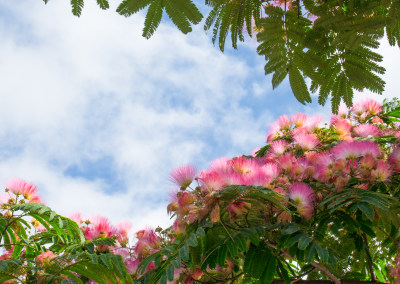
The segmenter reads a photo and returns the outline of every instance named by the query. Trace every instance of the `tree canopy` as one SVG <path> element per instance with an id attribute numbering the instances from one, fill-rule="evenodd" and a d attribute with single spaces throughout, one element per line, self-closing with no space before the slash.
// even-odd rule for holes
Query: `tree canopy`
<path id="1" fill-rule="evenodd" d="M 85 218 L 80 214 L 74 214 L 67 218 L 60 216 L 42 203 L 34 185 L 18 179 L 8 180 L 5 191 L 0 194 L 0 263 L 0 282 L 8 284 L 23 283 L 87 283 L 184 284 L 217 283 L 246 284 L 293 283 L 303 279 L 317 283 L 343 283 L 400 283 L 400 101 L 396 100 L 382 105 L 372 100 L 365 100 L 354 104 L 353 108 L 340 107 L 338 114 L 331 117 L 330 124 L 322 126 L 322 118 L 299 114 L 281 117 L 271 125 L 267 137 L 267 144 L 250 154 L 231 158 L 223 157 L 211 162 L 209 168 L 198 172 L 194 165 L 185 165 L 172 170 L 169 180 L 175 184 L 167 210 L 172 215 L 173 225 L 167 228 L 147 228 L 137 231 L 135 244 L 129 241 L 129 225 L 126 221 L 113 226 L 107 218 L 100 216 Z"/>
<path id="2" fill-rule="evenodd" d="M 212 33 L 212 42 L 224 51 L 227 38 L 236 50 L 239 42 L 255 36 L 258 42 L 257 53 L 266 58 L 265 74 L 272 74 L 272 85 L 275 89 L 287 76 L 294 95 L 301 104 L 312 102 L 310 93 L 318 93 L 318 103 L 324 105 L 330 97 L 333 112 L 337 112 L 340 102 L 344 101 L 347 106 L 351 106 L 354 92 L 366 90 L 379 94 L 384 91 L 385 83 L 382 77 L 386 70 L 380 64 L 383 58 L 376 50 L 385 34 L 391 46 L 400 46 L 400 2 L 387 0 L 272 0 L 268 1 L 246 0 L 205 0 L 205 5 L 210 8 L 204 23 L 204 30 Z M 143 36 L 149 38 L 153 35 L 165 14 L 169 17 L 179 30 L 186 34 L 192 31 L 192 26 L 200 23 L 204 16 L 192 0 L 122 0 L 117 9 L 118 14 L 128 17 L 147 8 L 143 31 Z M 77 16 L 81 15 L 84 5 L 84 0 L 71 0 L 72 13 Z M 101 9 L 109 9 L 109 0 L 96 0 Z M 43 0 L 46 4 L 50 0 Z"/>

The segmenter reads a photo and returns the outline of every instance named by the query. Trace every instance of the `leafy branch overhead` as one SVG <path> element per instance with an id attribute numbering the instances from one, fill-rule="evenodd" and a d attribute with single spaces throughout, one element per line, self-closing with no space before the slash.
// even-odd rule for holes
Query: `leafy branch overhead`
<path id="1" fill-rule="evenodd" d="M 266 61 L 265 74 L 272 74 L 272 85 L 274 89 L 288 76 L 293 93 L 297 100 L 303 104 L 311 102 L 310 92 L 318 93 L 318 102 L 323 106 L 330 97 L 333 111 L 336 112 L 341 101 L 345 102 L 347 106 L 352 106 L 353 92 L 367 90 L 380 94 L 384 91 L 385 83 L 381 76 L 386 71 L 380 64 L 383 56 L 373 51 L 379 47 L 379 40 L 386 35 L 389 45 L 400 46 L 400 2 L 384 0 L 331 0 L 327 1 L 309 0 L 269 0 L 265 1 L 247 0 L 205 0 L 205 5 L 211 7 L 204 23 L 205 32 L 211 31 L 213 44 L 217 42 L 220 50 L 224 52 L 225 42 L 229 37 L 233 48 L 237 48 L 238 40 L 244 42 L 246 38 L 256 35 L 259 45 L 257 49 L 258 54 L 264 56 Z M 151 38 L 161 21 L 164 11 L 180 31 L 186 34 L 192 31 L 192 26 L 200 23 L 203 17 L 197 6 L 190 0 L 122 0 L 117 9 L 118 13 L 127 17 L 147 8 L 143 31 L 143 37 Z M 81 15 L 85 0 L 71 0 L 72 13 L 77 16 Z M 108 0 L 96 0 L 101 9 L 109 9 Z M 45 4 L 50 0 L 44 0 Z"/>

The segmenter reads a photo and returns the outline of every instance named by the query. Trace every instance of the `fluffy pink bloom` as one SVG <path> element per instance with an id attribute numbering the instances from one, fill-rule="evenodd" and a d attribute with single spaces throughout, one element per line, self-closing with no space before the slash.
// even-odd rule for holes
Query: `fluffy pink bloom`
<path id="1" fill-rule="evenodd" d="M 287 115 L 283 115 L 277 120 L 272 123 L 271 122 L 270 128 L 267 135 L 267 142 L 269 142 L 273 141 L 281 130 L 289 130 L 292 126 L 293 122 L 289 119 Z"/>
<path id="2" fill-rule="evenodd" d="M 295 115 L 291 115 L 291 118 L 292 120 L 295 125 L 295 127 L 300 127 L 305 125 L 303 124 L 305 124 L 307 120 L 307 116 L 306 115 L 302 113 L 299 113 Z"/>
<path id="3" fill-rule="evenodd" d="M 213 171 L 209 172 L 201 172 L 201 174 L 197 179 L 200 181 L 202 190 L 206 192 L 211 192 L 220 191 L 224 186 L 224 181 L 218 173 Z"/>
<path id="4" fill-rule="evenodd" d="M 83 219 L 83 215 L 80 213 L 71 213 L 73 214 L 69 214 L 67 217 L 79 225 L 83 223 L 84 222 Z"/>
<path id="5" fill-rule="evenodd" d="M 288 142 L 285 140 L 274 140 L 270 145 L 270 153 L 271 153 L 277 156 L 281 155 L 285 152 L 288 147 Z"/>
<path id="6" fill-rule="evenodd" d="M 379 128 L 376 126 L 372 124 L 361 124 L 357 126 L 356 126 L 353 131 L 357 134 L 357 136 L 363 137 L 374 136 L 379 136 L 380 132 Z"/>
<path id="7" fill-rule="evenodd" d="M 136 233 L 136 236 L 140 242 L 141 241 L 148 243 L 150 246 L 151 247 L 155 249 L 159 247 L 161 243 L 159 238 L 152 228 L 148 228 L 141 230 Z"/>
<path id="8" fill-rule="evenodd" d="M 230 168 L 230 166 L 228 164 L 228 162 L 230 159 L 226 157 L 222 157 L 215 160 L 211 163 L 210 164 L 211 169 L 217 173 L 226 172 L 228 168 Z"/>
<path id="9" fill-rule="evenodd" d="M 389 156 L 389 159 L 388 159 L 395 171 L 398 172 L 400 171 L 400 148 L 395 146 L 392 152 Z"/>
<path id="10" fill-rule="evenodd" d="M 287 115 L 282 115 L 276 122 L 279 126 L 281 130 L 288 130 L 290 129 L 292 125 L 292 120 L 291 122 Z"/>
<path id="11" fill-rule="evenodd" d="M 232 168 L 234 171 L 243 175 L 249 174 L 256 171 L 259 167 L 257 162 L 253 159 L 245 158 L 247 157 L 239 156 L 241 157 L 236 157 L 229 161 L 228 162 L 228 163 Z"/>
<path id="12" fill-rule="evenodd" d="M 174 169 L 170 174 L 169 180 L 182 188 L 185 188 L 189 186 L 193 180 L 196 174 L 196 167 L 192 165 L 185 165 Z"/>
<path id="13" fill-rule="evenodd" d="M 178 202 L 179 206 L 184 207 L 194 203 L 196 200 L 196 196 L 188 192 L 183 192 L 181 196 L 178 198 Z"/>
<path id="14" fill-rule="evenodd" d="M 289 198 L 294 201 L 297 207 L 298 213 L 307 219 L 311 219 L 313 205 L 315 198 L 315 194 L 313 190 L 307 185 L 303 183 L 297 182 L 293 183 L 289 191 Z"/>
<path id="15" fill-rule="evenodd" d="M 134 259 L 133 257 L 129 257 L 124 260 L 124 263 L 127 269 L 129 274 L 133 274 L 137 269 L 138 266 L 140 262 L 138 259 Z"/>
<path id="16" fill-rule="evenodd" d="M 159 238 L 153 230 L 149 228 L 146 228 L 146 229 L 138 231 L 136 234 L 138 241 L 135 247 L 135 254 L 137 255 L 138 259 L 142 259 L 147 256 L 151 249 L 158 249 L 161 243 Z"/>
<path id="17" fill-rule="evenodd" d="M 27 199 L 29 200 L 34 197 L 35 193 L 36 193 L 37 187 L 34 185 L 25 181 L 25 180 L 14 178 L 10 178 L 6 183 L 6 188 L 15 194 L 22 195 Z"/>
<path id="18" fill-rule="evenodd" d="M 279 165 L 280 165 L 282 169 L 289 170 L 293 167 L 293 165 L 295 162 L 296 158 L 290 153 L 287 153 L 279 157 Z"/>
<path id="19" fill-rule="evenodd" d="M 320 142 L 316 136 L 312 134 L 301 133 L 296 135 L 295 135 L 293 139 L 294 139 L 295 143 L 301 148 L 306 151 L 314 149 L 315 147 L 319 145 Z"/>
<path id="20" fill-rule="evenodd" d="M 221 179 L 223 182 L 223 186 L 236 185 L 244 184 L 244 178 L 250 178 L 255 175 L 255 172 L 251 173 L 253 174 L 248 174 L 244 176 L 240 173 L 239 173 L 232 171 L 227 171 L 225 172 L 220 174 Z"/>
<path id="21" fill-rule="evenodd" d="M 346 119 L 338 119 L 335 123 L 334 125 L 337 133 L 340 135 L 343 135 L 349 133 L 352 127 L 352 125 L 350 121 Z"/>
<path id="22" fill-rule="evenodd" d="M 377 163 L 376 169 L 371 171 L 371 177 L 376 181 L 381 182 L 385 181 L 390 177 L 392 173 L 389 163 L 385 161 L 379 160 Z"/>
<path id="23" fill-rule="evenodd" d="M 343 141 L 337 145 L 331 150 L 334 156 L 338 159 L 352 159 L 356 158 L 370 154 L 375 158 L 381 155 L 381 151 L 380 151 L 378 146 L 375 142 L 369 141 L 355 141 L 351 142 Z"/>
<path id="24" fill-rule="evenodd" d="M 277 178 L 280 175 L 281 171 L 281 170 L 277 163 L 275 163 L 269 162 L 271 163 L 267 163 L 261 167 L 262 171 L 264 171 L 268 177 L 269 177 L 273 180 Z"/>
<path id="25" fill-rule="evenodd" d="M 127 244 L 128 242 L 128 235 L 132 227 L 132 223 L 127 221 L 123 221 L 123 222 L 118 223 L 116 227 L 117 227 L 117 234 L 118 238 L 117 239 L 119 243 L 123 246 Z"/>
<path id="26" fill-rule="evenodd" d="M 307 117 L 307 119 L 304 125 L 304 126 L 308 131 L 312 131 L 319 127 L 319 126 L 323 119 L 321 116 L 317 115 L 318 116 Z"/>
<path id="27" fill-rule="evenodd" d="M 50 260 L 56 257 L 51 251 L 46 251 L 37 256 L 36 261 L 36 262 L 41 264 L 44 265 L 48 264 Z"/>
<path id="28" fill-rule="evenodd" d="M 382 108 L 381 104 L 374 100 L 369 98 L 362 100 L 354 104 L 352 110 L 356 115 L 361 116 L 365 113 L 368 115 L 376 115 L 382 112 Z"/>
<path id="29" fill-rule="evenodd" d="M 103 238 L 105 237 L 110 238 L 114 235 L 117 235 L 117 229 L 113 226 L 111 224 L 108 218 L 103 216 L 97 215 L 91 218 L 90 219 L 91 223 L 87 230 L 86 229 L 85 236 L 90 240 L 94 240 L 99 238 Z"/>

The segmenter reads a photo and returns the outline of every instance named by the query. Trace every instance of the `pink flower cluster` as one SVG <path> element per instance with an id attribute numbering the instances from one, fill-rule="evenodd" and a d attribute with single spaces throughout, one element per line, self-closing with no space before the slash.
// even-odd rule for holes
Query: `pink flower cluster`
<path id="1" fill-rule="evenodd" d="M 260 157 L 239 156 L 231 159 L 227 158 L 220 158 L 211 163 L 209 169 L 201 171 L 195 179 L 198 185 L 198 190 L 192 191 L 175 191 L 175 198 L 168 206 L 169 212 L 175 212 L 177 217 L 173 227 L 176 233 L 182 232 L 186 225 L 209 214 L 211 220 L 217 221 L 220 209 L 213 194 L 231 185 L 247 185 L 260 186 L 274 190 L 297 207 L 297 212 L 306 219 L 310 219 L 317 204 L 326 195 L 332 191 L 343 191 L 351 177 L 364 181 L 359 187 L 366 189 L 370 188 L 374 183 L 388 181 L 394 173 L 400 172 L 400 147 L 394 147 L 388 152 L 374 140 L 384 133 L 388 133 L 399 136 L 399 129 L 384 124 L 378 116 L 382 111 L 382 106 L 374 100 L 367 99 L 355 104 L 351 109 L 341 106 L 337 115 L 332 115 L 331 122 L 329 128 L 320 127 L 322 120 L 319 116 L 310 117 L 301 113 L 291 116 L 283 115 L 277 121 L 273 122 L 267 135 L 267 144 L 269 148 L 264 156 Z M 248 209 L 248 205 L 239 200 L 234 200 L 227 210 L 233 220 Z M 331 186 L 317 192 L 306 183 L 311 182 L 320 182 Z M 179 172 L 181 176 L 193 176 L 192 167 L 186 166 L 173 172 Z M 288 221 L 287 216 L 278 216 L 284 212 L 275 211 L 279 219 Z"/>

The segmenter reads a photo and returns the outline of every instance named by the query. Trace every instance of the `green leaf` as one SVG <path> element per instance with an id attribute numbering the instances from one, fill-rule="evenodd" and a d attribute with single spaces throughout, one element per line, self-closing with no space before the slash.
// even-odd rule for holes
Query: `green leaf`
<path id="1" fill-rule="evenodd" d="M 149 7 L 148 11 L 146 15 L 143 31 L 142 36 L 148 39 L 152 36 L 159 25 L 160 24 L 163 12 L 163 0 L 153 0 Z"/>
<path id="2" fill-rule="evenodd" d="M 81 14 L 84 4 L 84 0 L 71 0 L 72 11 L 73 15 L 74 15 L 79 17 Z"/>
<path id="3" fill-rule="evenodd" d="M 303 76 L 300 72 L 298 68 L 292 63 L 290 63 L 288 67 L 289 80 L 291 88 L 296 98 L 300 103 L 305 104 L 306 102 L 311 103 L 311 98 L 306 84 Z"/>
<path id="4" fill-rule="evenodd" d="M 186 243 L 180 248 L 179 253 L 179 255 L 183 261 L 187 262 L 189 259 L 189 248 L 187 244 Z"/>
<path id="5" fill-rule="evenodd" d="M 327 249 L 326 248 L 322 248 L 316 245 L 315 246 L 316 250 L 321 261 L 322 262 L 326 263 L 328 261 L 329 253 Z"/>
<path id="6" fill-rule="evenodd" d="M 268 260 L 266 267 L 262 274 L 260 278 L 260 283 L 264 283 L 268 284 L 273 282 L 274 276 L 276 269 L 277 264 L 277 260 L 275 256 L 271 256 Z"/>
<path id="7" fill-rule="evenodd" d="M 101 9 L 105 10 L 109 8 L 109 5 L 108 0 L 97 0 L 97 3 Z"/>
<path id="8" fill-rule="evenodd" d="M 305 250 L 310 243 L 312 242 L 312 239 L 308 237 L 304 234 L 303 234 L 300 239 L 298 243 L 298 248 L 301 250 Z"/>

